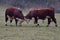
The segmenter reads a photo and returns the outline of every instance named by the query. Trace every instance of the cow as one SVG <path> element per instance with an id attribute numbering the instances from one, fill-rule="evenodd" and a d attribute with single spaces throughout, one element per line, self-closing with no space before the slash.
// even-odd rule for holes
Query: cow
<path id="1" fill-rule="evenodd" d="M 37 9 L 29 11 L 29 12 L 25 17 L 26 20 L 29 21 L 26 19 L 32 20 L 30 19 L 34 18 L 34 24 L 37 24 L 38 27 L 39 23 L 38 25 L 38 19 L 46 20 L 45 19 L 47 18 L 48 19 L 48 23 L 47 28 L 51 22 L 52 20 L 54 22 L 56 27 L 57 27 L 57 22 L 55 16 L 54 8 L 43 8 L 41 9 Z"/>
<path id="2" fill-rule="evenodd" d="M 16 25 L 17 27 L 18 19 L 21 19 L 20 25 L 24 20 L 24 16 L 21 9 L 16 7 L 8 7 L 5 12 L 5 20 L 6 24 L 5 24 L 7 27 L 7 22 L 9 18 L 10 20 L 10 22 L 11 24 L 14 18 Z"/>

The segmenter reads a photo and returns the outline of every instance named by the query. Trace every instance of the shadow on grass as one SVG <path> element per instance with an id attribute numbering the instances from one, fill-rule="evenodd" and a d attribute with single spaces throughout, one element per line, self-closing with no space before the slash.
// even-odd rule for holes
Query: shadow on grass
<path id="1" fill-rule="evenodd" d="M 18 26 L 14 25 L 6 25 L 8 26 L 2 25 L 0 26 L 1 28 L 10 27 L 20 27 L 31 28 L 36 28 L 47 27 L 46 25 L 41 25 L 37 26 L 33 25 L 28 25 L 30 24 L 26 25 L 25 24 L 23 25 L 16 25 Z M 52 26 L 48 26 L 51 27 L 56 27 L 54 26 L 50 25 Z M 59 25 L 58 27 L 60 28 Z"/>

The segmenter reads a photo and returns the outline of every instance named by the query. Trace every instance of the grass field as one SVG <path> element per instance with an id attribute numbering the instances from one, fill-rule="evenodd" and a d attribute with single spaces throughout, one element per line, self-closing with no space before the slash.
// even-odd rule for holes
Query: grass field
<path id="1" fill-rule="evenodd" d="M 11 27 L 8 21 L 8 26 L 5 26 L 5 20 L 4 22 L 5 17 L 4 19 L 4 13 L 6 8 L 1 6 L 0 9 L 0 40 L 60 40 L 60 14 L 56 14 L 57 24 L 58 22 L 58 27 L 55 27 L 54 23 L 52 22 L 49 27 L 46 27 L 47 23 L 47 21 L 46 19 L 44 23 L 42 23 L 42 20 L 39 20 L 40 27 L 35 27 L 33 23 L 33 20 L 28 24 L 27 25 L 25 21 L 20 28 L 20 26 L 17 26 L 16 28 L 14 20 Z"/>

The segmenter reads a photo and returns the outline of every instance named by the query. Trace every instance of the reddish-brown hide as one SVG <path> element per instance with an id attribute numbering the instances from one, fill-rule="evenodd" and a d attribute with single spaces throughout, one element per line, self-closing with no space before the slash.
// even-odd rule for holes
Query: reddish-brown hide
<path id="1" fill-rule="evenodd" d="M 35 10 L 31 10 L 25 17 L 26 19 L 30 19 L 34 18 L 35 21 L 34 22 L 36 25 L 38 22 L 38 18 L 39 19 L 45 20 L 48 15 L 48 25 L 47 25 L 48 27 L 51 21 L 52 18 L 52 20 L 55 24 L 56 27 L 57 25 L 57 24 L 55 16 L 54 8 L 42 8 L 44 9 Z M 40 24 L 38 24 L 38 25 L 39 25 Z"/>

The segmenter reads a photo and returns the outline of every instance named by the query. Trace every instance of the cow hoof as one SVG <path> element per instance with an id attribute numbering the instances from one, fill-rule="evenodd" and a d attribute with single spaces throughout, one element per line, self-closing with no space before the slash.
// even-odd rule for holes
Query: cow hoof
<path id="1" fill-rule="evenodd" d="M 35 26 L 38 27 L 40 25 L 38 24 Z"/>
<path id="2" fill-rule="evenodd" d="M 38 26 L 40 25 L 38 24 L 37 24 Z"/>
<path id="3" fill-rule="evenodd" d="M 55 25 L 56 27 L 58 26 L 56 25 Z"/>
<path id="4" fill-rule="evenodd" d="M 7 26 L 7 24 L 4 25 Z"/>

